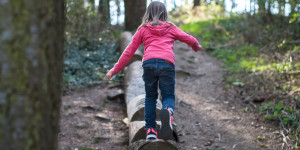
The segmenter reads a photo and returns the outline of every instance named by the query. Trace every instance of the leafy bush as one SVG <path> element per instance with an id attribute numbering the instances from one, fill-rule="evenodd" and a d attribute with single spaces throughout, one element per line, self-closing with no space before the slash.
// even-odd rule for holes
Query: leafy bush
<path id="1" fill-rule="evenodd" d="M 105 75 L 108 70 L 112 68 L 114 64 L 117 60 L 120 54 L 117 50 L 118 46 L 115 42 L 92 41 L 87 44 L 84 41 L 77 43 L 66 46 L 70 49 L 67 49 L 64 58 L 64 70 L 63 74 L 64 80 L 64 85 L 65 89 L 72 89 L 76 87 L 80 87 L 85 85 L 98 84 L 105 80 Z M 117 74 L 113 81 L 120 81 L 122 74 Z"/>

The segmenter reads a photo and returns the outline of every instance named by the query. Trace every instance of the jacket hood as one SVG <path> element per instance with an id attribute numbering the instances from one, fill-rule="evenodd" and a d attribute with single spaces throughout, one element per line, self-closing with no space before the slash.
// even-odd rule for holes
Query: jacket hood
<path id="1" fill-rule="evenodd" d="M 172 24 L 168 23 L 169 22 L 159 21 L 160 25 L 152 26 L 152 22 L 147 23 L 145 26 L 145 27 L 149 29 L 151 33 L 155 35 L 162 36 L 166 34 L 166 32 L 167 34 Z"/>

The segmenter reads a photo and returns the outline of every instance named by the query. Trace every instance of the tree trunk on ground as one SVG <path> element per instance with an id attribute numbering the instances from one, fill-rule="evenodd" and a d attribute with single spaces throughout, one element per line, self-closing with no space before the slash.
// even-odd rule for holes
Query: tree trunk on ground
<path id="1" fill-rule="evenodd" d="M 111 0 L 99 0 L 99 2 L 98 11 L 101 16 L 101 18 L 105 23 L 110 24 L 110 8 L 109 1 Z"/>
<path id="2" fill-rule="evenodd" d="M 129 133 L 130 141 L 129 139 L 130 150 L 148 150 L 156 148 L 160 149 L 169 150 L 177 150 L 176 142 L 179 141 L 177 132 L 174 126 L 173 136 L 172 140 L 175 142 L 169 142 L 162 140 L 158 140 L 151 142 L 145 140 L 146 135 L 145 126 L 144 110 L 145 106 L 145 91 L 144 82 L 142 78 L 142 72 L 143 74 L 142 65 L 142 61 L 139 59 L 133 61 L 125 70 L 124 83 L 125 98 L 129 123 Z M 120 46 L 121 51 L 123 51 L 131 41 L 133 35 L 129 32 L 123 32 L 120 36 L 119 40 Z M 162 106 L 161 101 L 157 100 L 156 108 L 157 115 Z M 157 124 L 160 124 L 159 120 Z"/>
<path id="3" fill-rule="evenodd" d="M 125 26 L 126 30 L 136 30 L 142 22 L 142 19 L 144 14 L 146 10 L 146 0 L 124 0 L 125 6 Z"/>
<path id="4" fill-rule="evenodd" d="M 196 8 L 194 7 L 200 6 L 200 0 L 194 0 L 194 4 L 193 7 Z"/>
<path id="5" fill-rule="evenodd" d="M 59 114 L 61 99 L 61 85 L 64 38 L 64 10 L 65 6 L 63 0 L 50 0 L 46 1 L 34 0 L 29 0 L 25 1 L 4 1 L 0 2 L 0 14 L 5 14 L 0 16 L 0 35 L 2 36 L 0 40 L 0 150 L 54 150 L 57 146 L 57 137 L 59 129 Z"/>
<path id="6" fill-rule="evenodd" d="M 122 33 L 119 38 L 120 50 L 121 53 L 123 53 L 123 52 L 131 42 L 133 36 L 130 32 L 126 31 Z M 143 58 L 143 47 L 142 44 L 134 54 L 130 60 L 127 64 L 128 65 L 135 61 L 140 60 L 140 62 Z"/>

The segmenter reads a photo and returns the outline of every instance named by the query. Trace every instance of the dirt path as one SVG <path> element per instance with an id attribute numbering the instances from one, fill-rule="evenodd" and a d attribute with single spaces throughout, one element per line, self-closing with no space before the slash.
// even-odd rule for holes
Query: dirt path
<path id="1" fill-rule="evenodd" d="M 175 45 L 176 65 L 177 72 L 176 77 L 176 93 L 177 99 L 174 120 L 177 124 L 177 128 L 179 131 L 182 149 L 186 150 L 197 149 L 216 149 L 216 148 L 229 150 L 233 149 L 242 150 L 253 150 L 268 149 L 265 147 L 272 143 L 272 139 L 268 141 L 265 139 L 269 139 L 274 136 L 269 127 L 267 127 L 261 123 L 255 115 L 249 113 L 245 113 L 241 101 L 234 98 L 234 94 L 231 94 L 223 90 L 223 78 L 224 72 L 219 66 L 219 62 L 205 52 L 200 52 L 196 53 L 184 44 L 179 43 Z"/>
<path id="2" fill-rule="evenodd" d="M 108 100 L 107 97 L 110 92 L 116 92 L 121 89 L 121 85 L 103 84 L 96 87 L 89 88 L 85 88 L 82 90 L 73 92 L 66 96 L 63 96 L 62 101 L 61 115 L 59 139 L 59 150 L 126 150 L 128 143 L 128 128 L 123 121 L 127 114 L 125 109 L 126 107 L 123 99 Z"/>
<path id="3" fill-rule="evenodd" d="M 176 55 L 176 103 L 174 119 L 176 123 L 180 138 L 180 145 L 183 150 L 204 150 L 208 149 L 223 150 L 229 150 L 233 149 L 240 150 L 280 149 L 280 145 L 274 144 L 274 138 L 279 137 L 273 133 L 273 129 L 265 124 L 256 116 L 252 113 L 247 113 L 247 106 L 243 105 L 242 101 L 235 98 L 233 92 L 223 90 L 223 78 L 224 72 L 219 66 L 219 62 L 205 52 L 194 53 L 189 47 L 182 43 L 176 42 L 174 48 Z M 61 131 L 59 135 L 59 150 L 88 150 L 83 148 L 88 148 L 104 150 L 126 150 L 128 143 L 128 128 L 123 120 L 127 116 L 123 99 L 111 100 L 106 99 L 109 93 L 119 90 L 121 86 L 110 84 L 104 84 L 99 86 L 90 88 L 86 88 L 80 91 L 76 91 L 62 98 L 63 99 L 61 111 Z M 97 113 L 100 117 L 96 118 Z"/>

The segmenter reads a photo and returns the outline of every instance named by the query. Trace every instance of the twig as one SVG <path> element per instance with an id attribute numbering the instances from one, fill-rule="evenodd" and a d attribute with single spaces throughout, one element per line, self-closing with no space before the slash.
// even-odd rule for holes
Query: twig
<path id="1" fill-rule="evenodd" d="M 209 50 L 221 49 L 235 47 L 241 46 L 243 44 L 232 45 L 234 44 L 225 44 L 227 45 L 222 45 L 218 47 L 206 47 L 206 50 L 210 51 Z"/>
<path id="2" fill-rule="evenodd" d="M 289 95 L 293 95 L 295 93 L 300 92 L 300 88 L 294 90 L 290 92 L 289 91 Z"/>
<path id="3" fill-rule="evenodd" d="M 286 72 L 281 72 L 284 74 L 292 75 L 296 74 L 300 74 L 300 70 L 294 70 L 296 71 Z"/>
<path id="4" fill-rule="evenodd" d="M 289 147 L 290 147 L 288 143 L 287 144 L 287 139 L 283 132 L 283 130 L 281 130 L 280 133 L 281 134 L 283 138 L 283 142 Z"/>

